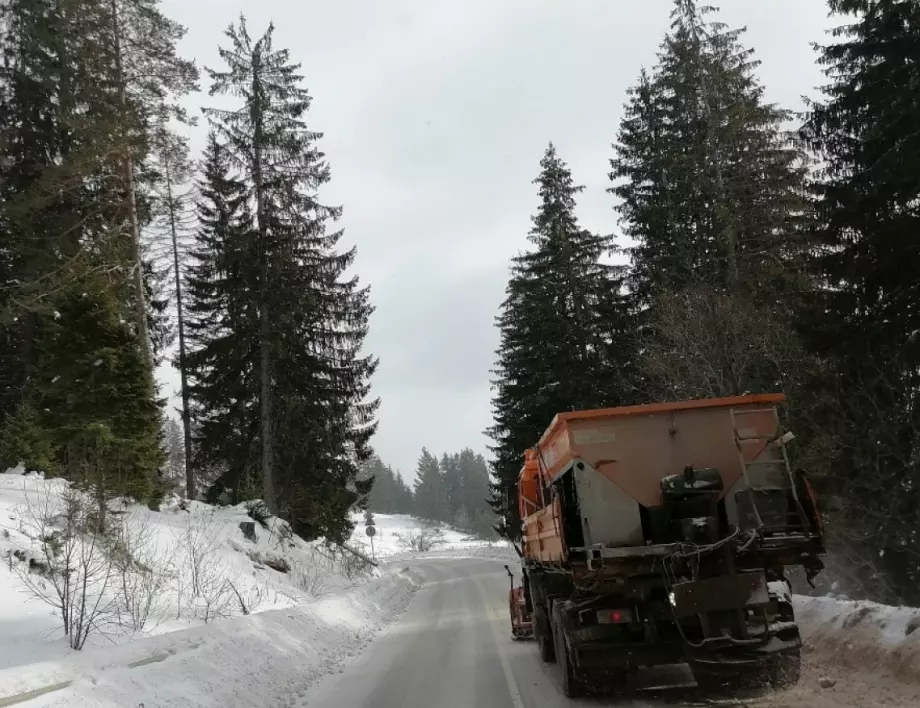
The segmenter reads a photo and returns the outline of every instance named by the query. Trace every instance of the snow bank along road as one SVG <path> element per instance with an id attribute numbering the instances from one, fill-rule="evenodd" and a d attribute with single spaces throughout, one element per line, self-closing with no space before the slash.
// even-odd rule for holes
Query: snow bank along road
<path id="1" fill-rule="evenodd" d="M 511 641 L 506 607 L 508 580 L 502 561 L 485 556 L 491 549 L 482 549 L 425 556 L 393 559 L 379 578 L 317 601 L 208 624 L 111 647 L 98 647 L 50 660 L 0 670 L 0 704 L 38 708 L 307 708 L 557 708 L 576 705 L 648 708 L 708 705 L 707 699 L 696 692 L 688 672 L 679 667 L 639 674 L 625 695 L 570 701 L 561 695 L 555 666 L 541 663 L 533 643 Z M 920 705 L 920 611 L 825 599 L 800 599 L 804 632 L 811 635 L 802 684 L 787 693 L 721 703 L 732 708 L 904 708 Z"/>
<path id="2" fill-rule="evenodd" d="M 611 705 L 639 707 L 674 705 L 705 705 L 711 702 L 696 692 L 689 674 L 679 667 L 639 675 L 627 695 L 571 701 L 561 694 L 554 666 L 541 663 L 534 643 L 511 641 L 506 606 L 508 579 L 500 560 L 444 557 L 404 561 L 427 579 L 403 616 L 376 638 L 366 652 L 341 673 L 323 678 L 301 699 L 276 708 L 307 705 L 311 708 L 550 708 L 575 705 Z M 791 691 L 742 701 L 744 706 L 762 708 L 901 707 L 920 705 L 920 696 L 907 684 L 834 666 L 835 660 L 811 651 L 808 655 L 801 685 Z M 723 701 L 721 705 L 743 705 L 740 701 Z M 835 683 L 832 687 L 822 688 L 818 682 Z"/>

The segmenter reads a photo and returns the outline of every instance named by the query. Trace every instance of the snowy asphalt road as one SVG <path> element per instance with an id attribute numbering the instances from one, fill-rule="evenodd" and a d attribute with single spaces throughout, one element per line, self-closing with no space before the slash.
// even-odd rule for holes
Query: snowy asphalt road
<path id="1" fill-rule="evenodd" d="M 650 683 L 692 682 L 687 673 L 669 668 L 667 676 L 649 674 L 641 678 L 636 691 L 628 697 L 571 701 L 561 694 L 555 666 L 541 663 L 533 642 L 516 642 L 511 640 L 507 607 L 508 578 L 500 561 L 481 559 L 437 559 L 406 563 L 418 567 L 428 579 L 402 618 L 382 633 L 361 657 L 341 673 L 324 679 L 307 694 L 305 704 L 311 708 L 550 708 L 575 705 L 628 705 L 637 706 L 697 703 L 688 687 L 649 691 Z"/>

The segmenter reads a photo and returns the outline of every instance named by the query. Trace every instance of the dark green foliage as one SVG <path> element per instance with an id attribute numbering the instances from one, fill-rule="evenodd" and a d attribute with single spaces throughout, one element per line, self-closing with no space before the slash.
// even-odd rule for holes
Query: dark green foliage
<path id="1" fill-rule="evenodd" d="M 367 476 L 373 479 L 373 485 L 370 491 L 368 503 L 368 509 L 378 513 L 397 514 L 413 514 L 413 497 L 412 492 L 406 484 L 401 474 L 382 462 L 378 456 L 374 454 L 365 465 Z"/>
<path id="2" fill-rule="evenodd" d="M 44 321 L 36 337 L 37 372 L 27 388 L 27 402 L 44 437 L 53 448 L 57 467 L 70 479 L 96 488 L 97 493 L 106 495 L 127 494 L 139 500 L 155 503 L 164 490 L 156 483 L 163 461 L 160 412 L 146 370 L 146 361 L 107 284 L 94 276 L 76 281 L 54 296 L 55 316 Z"/>
<path id="3" fill-rule="evenodd" d="M 813 272 L 823 287 L 803 316 L 802 330 L 810 348 L 826 363 L 814 382 L 822 406 L 815 411 L 831 437 L 822 491 L 837 500 L 831 507 L 830 529 L 850 561 L 847 568 L 856 587 L 882 601 L 911 604 L 919 603 L 920 559 L 917 534 L 920 527 L 920 471 L 916 452 L 920 438 L 920 278 L 920 250 L 916 247 L 920 219 L 916 207 L 920 193 L 916 155 L 920 154 L 920 108 L 915 87 L 920 84 L 920 6 L 909 0 L 832 0 L 830 7 L 847 18 L 831 43 L 820 50 L 829 81 L 823 101 L 815 104 L 802 134 L 822 160 L 823 170 L 812 185 L 819 218 Z"/>
<path id="4" fill-rule="evenodd" d="M 231 94 L 242 99 L 238 109 L 206 111 L 227 149 L 231 165 L 238 174 L 253 215 L 252 231 L 240 243 L 249 256 L 238 275 L 244 286 L 228 294 L 226 303 L 244 318 L 245 334 L 235 335 L 240 361 L 235 377 L 259 383 L 235 397 L 223 390 L 224 405 L 245 406 L 229 437 L 248 460 L 258 450 L 258 465 L 242 469 L 256 473 L 269 509 L 288 519 L 295 531 L 308 538 L 321 536 L 341 541 L 350 535 L 349 510 L 368 494 L 369 485 L 357 480 L 358 466 L 370 453 L 368 442 L 375 429 L 376 400 L 369 400 L 369 379 L 376 367 L 376 359 L 360 354 L 371 312 L 368 290 L 346 274 L 354 261 L 355 250 L 337 251 L 341 231 L 327 232 L 327 223 L 338 218 L 341 208 L 323 206 L 315 191 L 329 180 L 329 168 L 316 144 L 322 135 L 309 130 L 304 121 L 312 99 L 301 85 L 299 66 L 289 62 L 288 51 L 273 48 L 271 27 L 257 42 L 250 39 L 244 20 L 226 31 L 232 46 L 220 50 L 227 71 L 211 71 L 212 93 Z M 253 397 L 258 401 L 258 429 L 251 427 Z M 246 464 L 237 458 L 222 457 L 225 466 Z M 253 316 L 258 328 L 254 337 L 250 327 Z"/>
<path id="5" fill-rule="evenodd" d="M 534 249 L 513 259 L 510 278 L 498 323 L 502 336 L 495 373 L 493 407 L 496 422 L 488 432 L 493 441 L 495 482 L 492 507 L 504 517 L 508 536 L 517 537 L 519 524 L 516 500 L 516 482 L 526 448 L 534 446 L 557 412 L 618 405 L 634 400 L 630 324 L 626 300 L 621 290 L 624 268 L 605 262 L 614 249 L 611 238 L 593 234 L 579 227 L 575 214 L 575 198 L 582 188 L 575 185 L 569 170 L 551 144 L 541 162 L 541 172 L 537 180 L 541 202 L 529 235 Z"/>
<path id="6" fill-rule="evenodd" d="M 7 468 L 22 463 L 26 471 L 36 471 L 54 475 L 59 474 L 59 463 L 49 431 L 42 427 L 39 417 L 32 405 L 24 402 L 0 427 L 0 467 Z"/>
<path id="7" fill-rule="evenodd" d="M 420 518 L 434 521 L 445 519 L 448 507 L 441 471 L 437 459 L 423 447 L 417 465 L 414 486 L 414 514 Z"/>
<path id="8" fill-rule="evenodd" d="M 231 490 L 234 503 L 259 493 L 258 480 L 254 478 L 258 467 L 258 383 L 255 363 L 258 359 L 258 319 L 253 293 L 257 287 L 257 276 L 251 267 L 254 257 L 253 220 L 247 204 L 245 183 L 230 176 L 230 154 L 211 134 L 203 161 L 197 206 L 199 226 L 186 279 L 190 388 L 193 418 L 195 422 L 195 467 L 219 470 L 219 487 Z"/>
<path id="9" fill-rule="evenodd" d="M 401 475 L 385 464 L 374 455 L 365 467 L 364 477 L 373 477 L 373 486 L 369 499 L 369 508 L 378 513 L 411 514 L 430 521 L 446 523 L 459 530 L 475 534 L 483 538 L 494 537 L 493 525 L 495 518 L 489 506 L 490 486 L 488 466 L 483 456 L 466 448 L 459 453 L 441 455 L 440 462 L 424 448 L 421 454 L 414 483 L 415 493 L 407 487 Z"/>
<path id="10" fill-rule="evenodd" d="M 457 481 L 452 483 L 449 476 L 445 473 L 448 501 L 451 513 L 450 523 L 460 530 L 467 530 L 475 533 L 481 537 L 490 538 L 494 536 L 493 526 L 495 522 L 495 516 L 488 504 L 491 496 L 489 469 L 485 459 L 481 454 L 476 454 L 470 448 L 465 448 L 458 454 L 451 456 L 450 474 L 457 474 Z"/>
<path id="11" fill-rule="evenodd" d="M 0 95 L 0 164 L 0 214 L 7 279 L 0 291 L 0 338 L 11 367 L 5 365 L 0 400 L 4 418 L 7 455 L 25 455 L 27 462 L 93 487 L 100 501 L 112 494 L 127 494 L 155 503 L 161 492 L 158 477 L 161 461 L 159 413 L 150 364 L 136 331 L 125 322 L 131 310 L 135 258 L 128 247 L 129 211 L 125 208 L 128 179 L 118 156 L 132 150 L 142 155 L 144 134 L 139 103 L 119 103 L 112 37 L 112 3 L 96 1 L 11 0 L 2 7 L 3 74 Z"/>
<path id="12" fill-rule="evenodd" d="M 792 296 L 801 285 L 801 262 L 805 244 L 804 159 L 782 127 L 792 114 L 764 101 L 752 51 L 740 44 L 742 30 L 732 30 L 706 17 L 714 9 L 697 7 L 695 0 L 676 0 L 672 28 L 660 51 L 658 64 L 651 73 L 643 71 L 628 101 L 609 175 L 617 184 L 609 190 L 622 201 L 618 206 L 625 234 L 636 240 L 629 283 L 640 308 L 651 308 L 657 296 L 704 284 L 715 291 L 735 293 L 770 306 Z"/>

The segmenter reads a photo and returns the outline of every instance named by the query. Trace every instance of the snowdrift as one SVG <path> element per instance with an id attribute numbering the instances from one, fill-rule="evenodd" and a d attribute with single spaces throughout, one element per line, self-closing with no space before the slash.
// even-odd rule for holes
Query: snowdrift
<path id="1" fill-rule="evenodd" d="M 389 572 L 351 591 L 304 606 L 282 610 L 273 610 L 137 641 L 114 648 L 92 648 L 61 659 L 0 671 L 0 699 L 54 686 L 55 690 L 40 698 L 41 706 L 67 708 L 76 705 L 91 705 L 95 708 L 120 708 L 137 705 L 183 705 L 224 707 L 230 705 L 295 705 L 321 676 L 340 670 L 343 663 L 360 652 L 373 636 L 407 605 L 419 582 L 411 570 Z"/>
<path id="2" fill-rule="evenodd" d="M 282 521 L 251 512 L 247 505 L 219 508 L 172 498 L 157 512 L 126 502 L 112 503 L 105 536 L 94 532 L 95 504 L 74 492 L 67 482 L 12 470 L 0 475 L 0 699 L 57 686 L 41 701 L 46 705 L 74 705 L 83 691 L 94 685 L 94 705 L 132 705 L 155 696 L 167 701 L 184 697 L 196 705 L 228 705 L 227 697 L 253 694 L 248 703 L 261 703 L 279 681 L 277 706 L 283 696 L 295 694 L 360 650 L 375 632 L 405 608 L 420 581 L 411 571 L 394 566 L 381 571 L 354 552 L 300 539 Z M 75 621 L 65 637 L 61 588 L 72 595 L 82 579 L 89 580 L 86 594 L 70 598 L 71 609 L 86 598 L 88 634 L 82 651 L 74 651 Z M 272 674 L 271 682 L 254 679 L 262 672 Z M 135 686 L 137 695 L 125 694 L 125 687 Z"/>
<path id="3" fill-rule="evenodd" d="M 873 673 L 906 682 L 920 682 L 920 608 L 896 607 L 861 601 L 847 601 L 826 597 L 795 596 L 796 610 L 808 653 L 814 658 L 859 672 Z"/>

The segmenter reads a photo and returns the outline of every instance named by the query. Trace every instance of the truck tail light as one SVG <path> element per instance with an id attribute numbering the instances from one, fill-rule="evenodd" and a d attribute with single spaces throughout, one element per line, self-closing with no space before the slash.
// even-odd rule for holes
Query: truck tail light
<path id="1" fill-rule="evenodd" d="M 599 624 L 628 624 L 633 622 L 633 614 L 631 610 L 623 608 L 608 610 L 601 610 L 597 612 L 597 616 Z"/>

